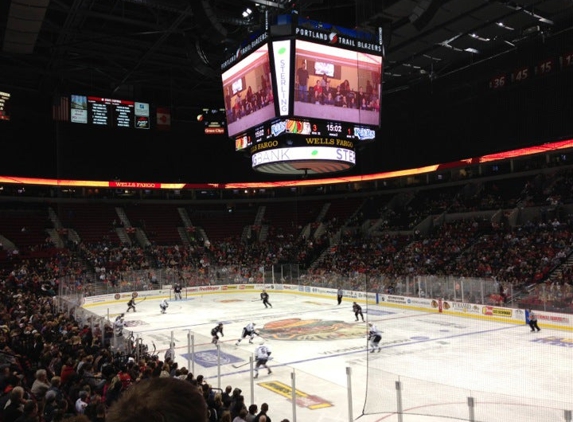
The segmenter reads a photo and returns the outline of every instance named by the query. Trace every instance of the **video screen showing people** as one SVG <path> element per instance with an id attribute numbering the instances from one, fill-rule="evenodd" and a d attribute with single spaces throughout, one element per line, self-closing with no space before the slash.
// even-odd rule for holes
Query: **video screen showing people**
<path id="1" fill-rule="evenodd" d="M 382 60 L 381 56 L 363 53 L 301 40 L 296 40 L 295 63 L 294 103 L 293 114 L 298 117 L 313 118 L 334 121 L 342 121 L 374 126 L 380 126 L 380 111 Z"/>
<path id="2" fill-rule="evenodd" d="M 268 45 L 265 44 L 222 74 L 228 137 L 231 137 L 261 123 L 276 117 L 271 79 L 271 74 L 268 50 Z"/>

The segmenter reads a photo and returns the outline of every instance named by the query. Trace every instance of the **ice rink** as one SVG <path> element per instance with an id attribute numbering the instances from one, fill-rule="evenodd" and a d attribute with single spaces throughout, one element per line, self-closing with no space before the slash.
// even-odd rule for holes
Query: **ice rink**
<path id="1" fill-rule="evenodd" d="M 573 410 L 573 336 L 570 332 L 545 329 L 538 333 L 531 333 L 528 326 L 509 324 L 442 314 L 417 312 L 389 306 L 363 305 L 366 320 L 375 323 L 383 332 L 380 353 L 368 353 L 365 322 L 355 322 L 351 301 L 345 300 L 338 306 L 335 298 L 313 297 L 273 291 L 270 298 L 273 307 L 266 310 L 257 293 L 204 294 L 177 301 L 170 299 L 167 314 L 160 314 L 159 300 L 149 298 L 137 304 L 137 312 L 125 313 L 126 327 L 153 350 L 153 343 L 161 360 L 173 338 L 178 366 L 188 368 L 196 375 L 203 375 L 212 387 L 224 389 L 228 385 L 241 388 L 247 404 L 268 402 L 271 420 L 347 422 L 351 420 L 401 422 L 430 422 L 456 420 L 542 422 L 567 420 L 568 410 Z M 255 348 L 262 340 L 272 348 L 271 374 L 262 368 L 257 379 L 252 379 L 250 359 Z M 91 312 L 109 316 L 112 321 L 128 308 L 124 302 L 88 307 Z M 243 327 L 254 321 L 260 334 L 250 345 L 247 338 L 235 347 Z M 219 321 L 224 323 L 224 336 L 218 347 L 211 343 L 210 331 Z M 399 400 L 403 410 L 402 416 L 395 414 Z M 397 396 L 397 387 L 401 393 L 401 401 Z"/>

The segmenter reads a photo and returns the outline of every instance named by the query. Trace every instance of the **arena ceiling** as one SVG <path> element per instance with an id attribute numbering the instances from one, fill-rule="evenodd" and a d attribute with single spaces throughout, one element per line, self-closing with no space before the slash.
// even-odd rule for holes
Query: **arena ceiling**
<path id="1" fill-rule="evenodd" d="M 118 98 L 147 100 L 172 106 L 175 110 L 222 105 L 222 90 L 220 84 L 220 63 L 254 29 L 262 27 L 265 17 L 297 11 L 301 15 L 311 19 L 345 27 L 373 31 L 382 28 L 385 46 L 384 95 L 392 95 L 418 85 L 445 80 L 444 86 L 454 87 L 472 77 L 469 71 L 486 62 L 492 72 L 498 62 L 507 55 L 527 54 L 560 43 L 559 49 L 570 48 L 562 41 L 567 39 L 573 52 L 573 2 L 569 0 L 491 0 L 303 0 L 296 2 L 261 0 L 8 0 L 0 4 L 0 89 L 50 95 L 78 93 Z M 248 6 L 253 12 L 247 19 L 241 15 Z M 456 79 L 462 73 L 469 76 Z"/>

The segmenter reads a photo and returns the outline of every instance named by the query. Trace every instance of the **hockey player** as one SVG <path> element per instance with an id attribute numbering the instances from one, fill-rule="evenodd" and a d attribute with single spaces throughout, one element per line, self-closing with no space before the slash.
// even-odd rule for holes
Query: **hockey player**
<path id="1" fill-rule="evenodd" d="M 353 308 L 352 308 L 355 315 L 356 321 L 359 321 L 359 316 L 361 317 L 363 322 L 365 321 L 364 318 L 361 307 L 357 302 L 353 302 Z"/>
<path id="2" fill-rule="evenodd" d="M 115 320 L 113 325 L 114 335 L 120 338 L 123 334 L 124 320 L 124 314 L 123 313 L 119 315 L 118 315 Z"/>
<path id="3" fill-rule="evenodd" d="M 368 339 L 370 343 L 371 350 L 370 351 L 372 354 L 377 348 L 377 352 L 381 351 L 379 344 L 381 340 L 382 336 L 381 337 L 382 332 L 379 330 L 377 326 L 372 323 L 368 323 L 369 326 Z"/>
<path id="4" fill-rule="evenodd" d="M 255 323 L 251 322 L 244 327 L 242 331 L 241 338 L 239 338 L 235 344 L 237 347 L 243 338 L 249 337 L 249 344 L 253 344 L 253 339 L 255 335 L 259 335 L 260 334 L 255 331 Z"/>
<path id="5" fill-rule="evenodd" d="M 173 288 L 174 292 L 174 296 L 175 300 L 182 300 L 182 296 L 181 294 L 182 288 L 180 284 L 178 283 L 176 283 Z"/>
<path id="6" fill-rule="evenodd" d="M 135 298 L 132 297 L 128 302 L 127 304 L 128 308 L 127 308 L 126 312 L 130 312 L 128 311 L 132 310 L 135 312 L 136 312 L 136 306 Z"/>
<path id="7" fill-rule="evenodd" d="M 267 290 L 263 289 L 260 295 L 260 297 L 266 309 L 267 308 L 270 306 L 272 309 L 272 305 L 269 301 L 269 294 L 265 291 Z"/>
<path id="8" fill-rule="evenodd" d="M 165 314 L 167 309 L 169 305 L 166 299 L 163 299 L 163 300 L 160 304 L 161 313 L 164 314 Z"/>
<path id="9" fill-rule="evenodd" d="M 221 322 L 219 322 L 217 326 L 214 327 L 211 331 L 212 339 L 212 343 L 216 345 L 218 343 L 219 337 L 219 332 L 222 338 L 224 336 L 223 329 L 223 323 Z"/>
<path id="10" fill-rule="evenodd" d="M 264 367 L 268 370 L 268 374 L 272 374 L 272 370 L 268 367 L 267 363 L 271 355 L 271 351 L 269 347 L 263 343 L 255 349 L 255 354 L 256 364 L 254 369 L 255 373 L 254 378 L 258 378 L 258 371 L 260 367 Z"/>

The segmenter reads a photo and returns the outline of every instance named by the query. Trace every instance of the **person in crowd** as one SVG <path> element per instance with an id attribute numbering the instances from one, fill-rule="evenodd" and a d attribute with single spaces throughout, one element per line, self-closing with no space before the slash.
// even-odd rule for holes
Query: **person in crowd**
<path id="1" fill-rule="evenodd" d="M 324 102 L 325 105 L 335 105 L 335 100 L 332 94 L 333 93 L 329 91 L 327 94 L 325 99 Z"/>
<path id="2" fill-rule="evenodd" d="M 247 422 L 246 419 L 245 419 L 248 413 L 248 410 L 244 407 L 242 408 L 241 408 L 238 414 L 232 420 L 232 422 Z M 232 414 L 231 412 L 231 416 L 233 416 Z"/>
<path id="3" fill-rule="evenodd" d="M 22 416 L 24 412 L 24 406 L 27 401 L 25 398 L 25 391 L 23 387 L 19 386 L 15 386 L 9 394 L 9 399 L 2 410 L 2 422 L 15 422 L 18 418 Z"/>
<path id="4" fill-rule="evenodd" d="M 205 401 L 201 393 L 191 383 L 170 377 L 164 378 L 152 378 L 135 384 L 121 396 L 119 400 L 110 406 L 105 422 L 185 422 L 192 421 L 203 422 L 207 420 L 207 409 Z"/>
<path id="5" fill-rule="evenodd" d="M 84 414 L 87 407 L 89 403 L 88 402 L 89 395 L 87 391 L 82 390 L 81 392 L 80 390 L 79 396 L 75 403 L 75 410 L 77 414 Z"/>
<path id="6" fill-rule="evenodd" d="M 268 422 L 271 422 L 271 420 L 269 416 L 268 417 L 269 405 L 265 402 L 261 404 L 261 406 L 260 411 L 253 420 L 255 422 L 261 422 L 261 418 L 266 418 L 262 420 L 265 420 Z"/>
<path id="7" fill-rule="evenodd" d="M 45 400 L 43 411 L 43 418 L 44 422 L 52 422 L 53 417 L 55 412 L 58 408 L 57 394 L 54 390 L 50 390 L 46 393 Z"/>
<path id="8" fill-rule="evenodd" d="M 298 88 L 298 101 L 308 102 L 308 87 L 309 73 L 307 67 L 307 63 L 306 59 L 301 62 L 300 66 L 296 72 L 296 80 Z"/>
<path id="9" fill-rule="evenodd" d="M 233 389 L 232 401 L 229 407 L 231 414 L 232 418 L 234 419 L 238 416 L 244 411 L 244 415 L 241 417 L 244 419 L 248 412 L 247 408 L 245 404 L 244 397 L 242 394 L 242 390 L 238 388 Z"/>
<path id="10" fill-rule="evenodd" d="M 41 400 L 44 397 L 50 386 L 46 369 L 37 369 L 35 375 L 35 379 L 33 383 L 30 391 L 37 400 Z"/>
<path id="11" fill-rule="evenodd" d="M 28 399 L 25 403 L 23 407 L 23 414 L 14 422 L 38 422 L 40 421 L 38 413 L 38 402 L 32 399 Z"/>
<path id="12" fill-rule="evenodd" d="M 313 90 L 313 102 L 316 104 L 321 104 L 323 100 L 323 93 L 320 79 L 317 79 Z"/>
<path id="13" fill-rule="evenodd" d="M 231 385 L 227 385 L 222 393 L 222 398 L 224 405 L 226 408 L 230 408 L 233 398 L 232 394 L 233 392 L 233 388 Z"/>
<path id="14" fill-rule="evenodd" d="M 218 422 L 232 422 L 231 414 L 230 411 L 226 410 L 225 410 L 221 412 L 221 415 Z"/>
<path id="15" fill-rule="evenodd" d="M 228 410 L 225 408 L 222 396 L 222 393 L 218 392 L 214 394 L 211 408 L 214 409 L 218 419 L 220 420 L 223 414 L 223 413 Z"/>
<path id="16" fill-rule="evenodd" d="M 258 413 L 258 408 L 257 404 L 250 404 L 248 408 L 248 412 L 246 416 L 245 417 L 246 422 L 252 422 L 257 415 Z"/>

